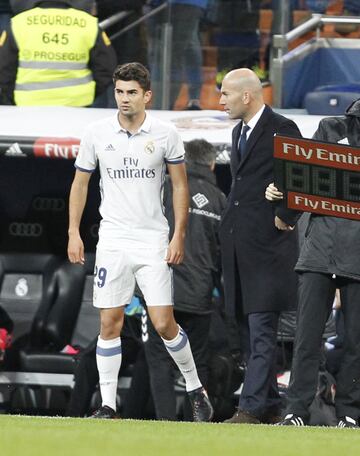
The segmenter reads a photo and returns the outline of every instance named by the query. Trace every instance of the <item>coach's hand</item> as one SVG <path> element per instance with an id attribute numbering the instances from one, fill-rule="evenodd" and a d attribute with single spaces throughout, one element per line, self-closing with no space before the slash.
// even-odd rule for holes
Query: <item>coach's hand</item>
<path id="1" fill-rule="evenodd" d="M 277 216 L 275 216 L 275 225 L 278 230 L 285 231 L 293 231 L 295 227 L 290 225 L 289 225 L 283 221 Z"/>
<path id="2" fill-rule="evenodd" d="M 165 259 L 169 264 L 178 264 L 182 263 L 184 256 L 184 237 L 176 236 L 174 235 L 168 246 L 167 255 Z"/>
<path id="3" fill-rule="evenodd" d="M 273 201 L 271 202 L 282 200 L 283 198 L 283 193 L 278 190 L 273 183 L 270 183 L 266 189 L 265 194 L 265 198 L 269 201 Z"/>

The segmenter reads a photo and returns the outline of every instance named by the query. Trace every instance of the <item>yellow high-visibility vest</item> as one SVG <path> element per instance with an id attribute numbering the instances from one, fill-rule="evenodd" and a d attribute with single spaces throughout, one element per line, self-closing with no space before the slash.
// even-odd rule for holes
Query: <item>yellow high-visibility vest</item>
<path id="1" fill-rule="evenodd" d="M 35 8 L 12 17 L 12 29 L 19 51 L 19 59 L 14 96 L 16 105 L 23 106 L 49 105 L 60 106 L 87 106 L 93 103 L 95 95 L 95 83 L 88 65 L 90 49 L 94 47 L 98 31 L 98 22 L 96 18 L 85 12 L 75 9 Z"/>

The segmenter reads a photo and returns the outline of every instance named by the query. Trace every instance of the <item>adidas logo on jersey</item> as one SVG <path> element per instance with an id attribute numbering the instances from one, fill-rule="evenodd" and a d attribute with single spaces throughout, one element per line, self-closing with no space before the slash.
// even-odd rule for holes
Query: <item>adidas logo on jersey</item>
<path id="1" fill-rule="evenodd" d="M 202 193 L 198 193 L 192 197 L 193 202 L 194 201 L 198 208 L 201 208 L 208 204 L 209 201 L 208 200 L 205 195 L 201 194 Z"/>
<path id="2" fill-rule="evenodd" d="M 105 148 L 105 151 L 115 151 L 115 149 L 113 145 L 112 144 L 108 144 Z"/>

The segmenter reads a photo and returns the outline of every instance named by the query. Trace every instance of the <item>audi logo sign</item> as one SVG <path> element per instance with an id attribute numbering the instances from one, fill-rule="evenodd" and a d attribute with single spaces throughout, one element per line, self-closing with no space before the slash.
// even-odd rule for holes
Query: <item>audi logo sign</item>
<path id="1" fill-rule="evenodd" d="M 65 202 L 63 199 L 59 198 L 39 197 L 37 197 L 33 200 L 32 205 L 33 209 L 37 211 L 50 211 L 59 212 L 64 210 L 65 208 Z"/>
<path id="2" fill-rule="evenodd" d="M 9 225 L 9 234 L 13 236 L 22 237 L 39 237 L 42 235 L 43 231 L 43 226 L 39 223 L 28 223 L 14 222 Z"/>

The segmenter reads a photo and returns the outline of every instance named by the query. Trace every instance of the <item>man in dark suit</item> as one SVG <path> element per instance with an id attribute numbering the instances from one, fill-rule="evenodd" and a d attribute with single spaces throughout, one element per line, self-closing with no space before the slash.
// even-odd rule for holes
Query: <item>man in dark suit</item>
<path id="1" fill-rule="evenodd" d="M 297 238 L 294 230 L 281 230 L 279 226 L 286 217 L 284 211 L 288 211 L 285 207 L 269 205 L 264 196 L 265 189 L 273 177 L 273 138 L 275 134 L 297 137 L 302 135 L 294 122 L 272 111 L 271 107 L 264 105 L 261 82 L 254 72 L 246 68 L 229 71 L 222 83 L 220 103 L 231 119 L 241 119 L 233 130 L 231 160 L 232 185 L 220 229 L 220 237 L 223 267 L 226 312 L 231 316 L 241 318 L 247 329 L 248 337 L 248 347 L 247 370 L 237 412 L 226 422 L 235 423 L 273 423 L 280 414 L 280 399 L 277 386 L 276 371 L 276 340 L 279 312 L 296 307 L 297 280 L 293 270 L 297 257 Z M 278 225 L 274 227 L 274 216 Z"/>

